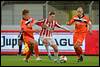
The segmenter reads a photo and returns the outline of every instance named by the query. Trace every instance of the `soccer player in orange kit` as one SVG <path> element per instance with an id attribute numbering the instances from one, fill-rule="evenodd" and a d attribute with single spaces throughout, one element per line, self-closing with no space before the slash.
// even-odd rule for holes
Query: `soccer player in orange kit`
<path id="1" fill-rule="evenodd" d="M 21 30 L 22 30 L 22 34 L 23 34 L 23 40 L 25 45 L 27 45 L 28 46 L 28 49 L 27 49 L 28 51 L 25 53 L 26 54 L 26 58 L 24 59 L 27 63 L 33 51 L 33 47 L 35 52 L 35 55 L 37 59 L 39 59 L 40 60 L 39 56 L 38 43 L 36 42 L 36 40 L 34 40 L 34 36 L 33 36 L 34 30 L 32 29 L 32 27 L 35 21 L 36 20 L 30 17 L 29 15 L 29 10 L 27 10 L 25 9 L 22 12 L 23 19 L 21 20 Z M 29 49 L 29 50 L 28 49 Z"/>
<path id="2" fill-rule="evenodd" d="M 91 31 L 92 25 L 90 19 L 84 14 L 82 6 L 81 8 L 80 6 L 77 10 L 77 15 L 72 18 L 67 24 L 67 25 L 71 25 L 71 24 L 75 23 L 75 29 L 73 37 L 74 48 L 77 56 L 78 56 L 78 62 L 82 62 L 83 60 L 83 55 L 82 57 L 83 52 L 82 54 L 82 48 L 81 47 L 82 43 L 85 38 L 86 34 L 88 31 L 88 27 L 89 25 L 89 29 L 90 33 L 92 33 L 92 29 Z"/>

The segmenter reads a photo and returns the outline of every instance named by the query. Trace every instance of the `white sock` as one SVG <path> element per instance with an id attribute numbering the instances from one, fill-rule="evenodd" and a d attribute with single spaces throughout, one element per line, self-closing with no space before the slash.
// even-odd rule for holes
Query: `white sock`
<path id="1" fill-rule="evenodd" d="M 56 60 L 57 58 L 58 60 L 58 54 L 56 53 L 54 55 Z"/>
<path id="2" fill-rule="evenodd" d="M 46 46 L 45 46 L 49 56 L 50 55 L 51 55 L 49 47 L 49 45 L 48 45 Z"/>

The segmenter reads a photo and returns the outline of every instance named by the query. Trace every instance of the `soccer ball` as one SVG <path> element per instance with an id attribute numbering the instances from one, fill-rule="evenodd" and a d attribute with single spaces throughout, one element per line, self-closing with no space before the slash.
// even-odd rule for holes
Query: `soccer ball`
<path id="1" fill-rule="evenodd" d="M 59 59 L 61 63 L 65 63 L 67 61 L 67 57 L 65 56 L 60 56 L 60 59 Z"/>

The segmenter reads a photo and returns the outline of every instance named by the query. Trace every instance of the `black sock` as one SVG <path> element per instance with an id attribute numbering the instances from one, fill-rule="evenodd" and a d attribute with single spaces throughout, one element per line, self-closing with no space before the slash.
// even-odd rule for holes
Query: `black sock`
<path id="1" fill-rule="evenodd" d="M 19 45 L 19 54 L 21 54 L 22 46 L 23 45 Z"/>
<path id="2" fill-rule="evenodd" d="M 34 48 L 33 44 L 30 44 L 30 46 L 29 50 L 32 52 L 33 52 L 33 48 Z"/>

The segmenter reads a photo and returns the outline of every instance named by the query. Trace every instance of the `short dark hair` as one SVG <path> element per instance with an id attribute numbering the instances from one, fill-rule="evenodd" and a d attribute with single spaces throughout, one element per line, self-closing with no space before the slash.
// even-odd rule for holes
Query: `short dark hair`
<path id="1" fill-rule="evenodd" d="M 22 11 L 22 15 L 26 15 L 24 14 L 29 13 L 29 10 L 25 9 Z"/>
<path id="2" fill-rule="evenodd" d="M 49 15 L 55 15 L 55 12 L 49 12 Z"/>

